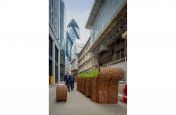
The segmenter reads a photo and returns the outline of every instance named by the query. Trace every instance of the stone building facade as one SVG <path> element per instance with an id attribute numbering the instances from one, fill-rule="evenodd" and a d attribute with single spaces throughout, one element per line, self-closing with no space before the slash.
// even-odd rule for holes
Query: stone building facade
<path id="1" fill-rule="evenodd" d="M 81 51 L 78 55 L 78 73 L 80 73 L 88 71 L 92 69 L 93 69 L 93 67 L 97 66 L 97 60 L 96 55 L 93 55 L 93 54 L 89 52 L 89 48 L 90 49 L 92 44 L 91 43 L 91 38 L 89 38 L 87 42 Z"/>
<path id="2" fill-rule="evenodd" d="M 72 47 L 72 56 L 71 60 L 72 58 L 70 65 L 71 63 L 71 72 L 75 75 L 73 76 L 77 76 L 78 70 L 78 55 L 82 49 L 84 45 L 84 43 L 83 45 L 79 39 L 76 39 Z"/>
<path id="3" fill-rule="evenodd" d="M 90 37 L 86 44 L 88 46 L 85 46 L 79 55 L 79 73 L 84 71 L 88 71 L 93 68 L 111 66 L 118 67 L 122 67 L 125 71 L 127 77 L 127 1 L 125 0 L 110 0 L 112 1 L 106 0 L 95 0 L 94 4 L 91 11 L 90 15 L 86 24 L 86 28 L 91 30 L 90 31 Z M 126 77 L 125 76 L 124 81 L 126 81 Z M 95 60 L 91 62 L 90 60 Z M 86 63 L 88 63 L 87 66 L 86 65 L 85 67 Z"/>

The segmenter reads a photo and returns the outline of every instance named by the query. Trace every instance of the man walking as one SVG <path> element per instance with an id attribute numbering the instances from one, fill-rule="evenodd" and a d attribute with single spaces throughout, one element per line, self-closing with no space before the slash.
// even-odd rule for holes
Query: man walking
<path id="1" fill-rule="evenodd" d="M 74 90 L 74 86 L 75 78 L 73 74 L 71 74 L 70 78 L 70 82 L 71 90 L 73 91 Z"/>
<path id="2" fill-rule="evenodd" d="M 67 71 L 67 73 L 64 77 L 65 86 L 66 84 L 67 86 L 68 92 L 70 92 L 70 75 L 68 73 Z"/>

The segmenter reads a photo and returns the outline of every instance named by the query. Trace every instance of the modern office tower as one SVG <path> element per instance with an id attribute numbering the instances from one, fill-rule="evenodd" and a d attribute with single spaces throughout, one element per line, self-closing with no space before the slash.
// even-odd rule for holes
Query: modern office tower
<path id="1" fill-rule="evenodd" d="M 60 47 L 59 42 L 60 42 L 59 38 L 60 34 L 60 0 L 49 0 L 49 83 L 52 84 L 58 83 L 58 82 L 60 78 Z"/>
<path id="2" fill-rule="evenodd" d="M 65 36 L 64 38 L 65 32 L 65 5 L 63 0 L 61 0 L 60 3 L 60 80 L 63 81 L 65 73 L 65 47 L 66 49 L 65 44 Z"/>
<path id="3" fill-rule="evenodd" d="M 76 39 L 80 39 L 80 36 L 79 27 L 75 20 L 73 18 L 68 25 L 67 27 L 66 38 L 66 59 L 65 57 L 66 64 L 66 68 L 65 66 L 66 70 L 64 71 L 70 72 L 71 66 L 70 68 L 70 64 L 72 59 L 71 60 L 72 55 L 71 57 L 72 53 L 72 47 Z"/>

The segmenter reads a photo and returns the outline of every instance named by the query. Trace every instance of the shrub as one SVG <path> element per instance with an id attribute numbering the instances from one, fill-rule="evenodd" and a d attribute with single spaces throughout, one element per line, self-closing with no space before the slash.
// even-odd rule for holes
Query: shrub
<path id="1" fill-rule="evenodd" d="M 80 74 L 79 73 L 79 78 L 85 78 L 98 77 L 99 73 L 98 69 L 93 69 L 95 70 L 92 70 L 88 72 L 84 72 Z"/>

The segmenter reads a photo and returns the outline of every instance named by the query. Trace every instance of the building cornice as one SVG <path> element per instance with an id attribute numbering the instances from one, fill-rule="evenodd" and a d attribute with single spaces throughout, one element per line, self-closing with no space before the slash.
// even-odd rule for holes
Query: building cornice
<path id="1" fill-rule="evenodd" d="M 127 10 L 127 4 L 125 4 L 122 8 L 120 12 L 112 19 L 111 23 L 109 23 L 106 29 L 100 33 L 100 34 L 94 43 L 93 43 L 88 51 L 89 52 L 91 52 L 95 50 L 95 47 L 99 46 L 97 45 L 100 44 L 101 41 L 107 37 L 104 36 L 108 36 L 107 35 L 115 25 L 119 22 L 120 18 L 123 14 L 127 12 L 126 8 Z"/>
<path id="2" fill-rule="evenodd" d="M 90 28 L 94 22 L 98 12 L 102 4 L 103 0 L 95 0 L 95 1 L 92 8 L 88 19 L 85 27 L 86 29 L 90 29 Z"/>
<path id="3" fill-rule="evenodd" d="M 87 46 L 90 41 L 90 36 L 89 38 L 84 46 L 78 55 L 78 57 L 81 57 L 81 53 L 82 54 L 84 50 Z M 85 54 L 86 54 L 86 53 L 85 52 Z"/>

